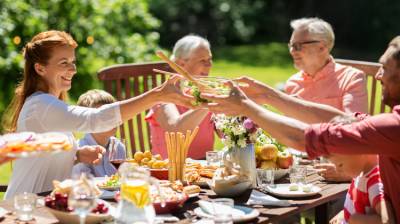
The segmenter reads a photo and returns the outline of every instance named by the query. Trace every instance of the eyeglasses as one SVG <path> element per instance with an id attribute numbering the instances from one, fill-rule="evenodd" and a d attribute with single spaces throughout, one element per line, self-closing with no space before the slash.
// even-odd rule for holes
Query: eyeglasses
<path id="1" fill-rule="evenodd" d="M 308 41 L 293 43 L 288 43 L 288 47 L 290 51 L 293 48 L 294 51 L 301 51 L 303 47 L 303 45 L 308 44 L 318 43 L 322 41 L 316 40 L 311 40 L 313 41 Z"/>

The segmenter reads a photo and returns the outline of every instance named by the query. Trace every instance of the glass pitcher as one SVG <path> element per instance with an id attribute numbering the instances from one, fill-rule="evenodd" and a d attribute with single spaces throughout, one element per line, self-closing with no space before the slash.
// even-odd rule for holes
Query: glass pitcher
<path id="1" fill-rule="evenodd" d="M 153 205 L 152 205 L 150 196 L 151 190 L 151 186 L 153 186 L 157 189 L 163 203 L 164 203 L 157 180 L 151 177 L 148 169 L 143 168 L 131 163 L 124 163 L 119 167 L 119 172 L 121 176 L 121 181 L 120 200 L 117 207 L 115 218 L 117 222 L 121 224 L 142 223 L 153 223 L 156 215 Z"/>

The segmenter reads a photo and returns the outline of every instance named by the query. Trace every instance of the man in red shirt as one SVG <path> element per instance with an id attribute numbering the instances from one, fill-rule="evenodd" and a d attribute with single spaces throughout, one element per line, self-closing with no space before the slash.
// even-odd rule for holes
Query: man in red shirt
<path id="1" fill-rule="evenodd" d="M 332 107 L 305 101 L 284 94 L 258 81 L 247 78 L 242 78 L 237 81 L 247 83 L 247 88 L 241 84 L 240 88 L 231 82 L 232 91 L 229 96 L 218 96 L 205 94 L 202 96 L 214 102 L 205 106 L 215 113 L 224 113 L 228 115 L 242 115 L 247 116 L 282 143 L 294 148 L 307 152 L 311 158 L 339 154 L 379 154 L 379 163 L 385 194 L 394 207 L 396 218 L 400 222 L 400 195 L 399 191 L 400 181 L 400 36 L 396 36 L 390 43 L 387 49 L 380 59 L 382 66 L 375 78 L 380 80 L 383 86 L 382 93 L 384 103 L 392 108 L 392 112 L 368 117 L 357 114 L 360 121 L 349 124 L 323 123 L 337 116 L 351 116 Z M 286 117 L 267 110 L 258 104 L 269 104 L 286 114 Z"/>

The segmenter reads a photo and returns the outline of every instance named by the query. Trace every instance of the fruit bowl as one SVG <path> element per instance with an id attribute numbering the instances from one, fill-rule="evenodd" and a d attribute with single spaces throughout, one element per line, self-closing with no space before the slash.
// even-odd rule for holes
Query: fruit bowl
<path id="1" fill-rule="evenodd" d="M 277 168 L 279 169 L 275 169 L 274 174 L 274 180 L 278 180 L 282 178 L 287 174 L 289 173 L 289 169 L 281 169 Z M 257 170 L 262 170 L 259 168 L 257 168 Z"/>
<path id="2" fill-rule="evenodd" d="M 111 219 L 112 219 L 112 215 L 114 212 L 114 207 L 113 207 L 107 202 L 100 199 L 97 199 L 98 204 L 100 202 L 104 203 L 107 208 L 108 208 L 108 212 L 104 214 L 100 214 L 90 213 L 87 216 L 85 220 L 85 224 L 93 224 L 102 223 Z M 79 224 L 79 216 L 76 214 L 72 212 L 63 211 L 54 209 L 46 206 L 46 209 L 59 220 L 59 223 L 70 224 Z"/>
<path id="3" fill-rule="evenodd" d="M 162 169 L 150 169 L 150 173 L 151 175 L 152 176 L 160 180 L 168 180 L 168 169 L 164 169 L 166 168 Z"/>
<path id="4" fill-rule="evenodd" d="M 277 180 L 283 178 L 285 175 L 289 173 L 289 169 L 276 169 L 274 173 L 274 180 Z"/>

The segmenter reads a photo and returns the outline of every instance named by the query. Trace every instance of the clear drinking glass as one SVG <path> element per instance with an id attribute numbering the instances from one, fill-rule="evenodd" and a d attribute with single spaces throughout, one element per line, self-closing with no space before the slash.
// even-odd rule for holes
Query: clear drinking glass
<path id="1" fill-rule="evenodd" d="M 258 186 L 260 187 L 263 189 L 264 189 L 268 186 L 271 187 L 275 187 L 274 183 L 275 169 L 259 169 L 257 170 Z"/>
<path id="2" fill-rule="evenodd" d="M 93 183 L 91 179 L 86 177 L 87 181 L 87 182 L 79 180 L 76 180 L 73 186 L 69 196 L 68 199 L 68 205 L 73 208 L 75 213 L 79 216 L 80 220 L 80 224 L 84 224 L 85 223 L 85 219 L 86 217 L 95 206 L 96 197 L 92 187 Z"/>
<path id="3" fill-rule="evenodd" d="M 234 200 L 230 198 L 218 198 L 212 200 L 212 203 L 214 211 L 214 215 L 213 220 L 215 224 L 231 224 L 233 223 L 232 210 L 234 206 Z"/>
<path id="4" fill-rule="evenodd" d="M 215 151 L 207 151 L 206 154 L 207 165 L 219 166 L 220 164 L 220 159 L 219 152 Z"/>
<path id="5" fill-rule="evenodd" d="M 290 183 L 293 184 L 298 184 L 305 185 L 306 183 L 307 170 L 306 166 L 292 166 L 292 167 L 289 172 Z"/>
<path id="6" fill-rule="evenodd" d="M 37 198 L 35 194 L 25 192 L 22 194 L 16 195 L 14 198 L 14 208 L 16 209 L 17 213 L 18 220 L 23 221 L 29 221 L 33 219 L 32 213 L 36 206 L 36 202 Z"/>

